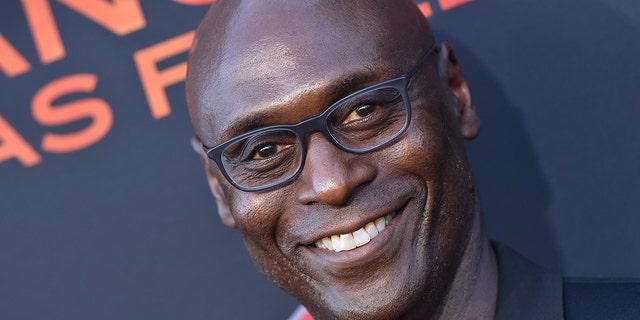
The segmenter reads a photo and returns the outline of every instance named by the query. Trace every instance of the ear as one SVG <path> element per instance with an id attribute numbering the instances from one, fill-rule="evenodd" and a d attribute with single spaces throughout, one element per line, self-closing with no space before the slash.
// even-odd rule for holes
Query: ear
<path id="1" fill-rule="evenodd" d="M 217 204 L 217 210 L 223 224 L 230 228 L 236 228 L 236 222 L 232 215 L 227 199 L 219 182 L 212 169 L 208 164 L 209 159 L 204 152 L 202 143 L 199 138 L 194 136 L 191 140 L 191 145 L 194 151 L 199 155 L 204 167 L 208 184 Z"/>
<path id="2" fill-rule="evenodd" d="M 455 97 L 455 104 L 457 108 L 456 113 L 458 122 L 460 126 L 461 134 L 465 139 L 470 140 L 478 136 L 480 130 L 481 124 L 474 105 L 469 87 L 454 52 L 449 44 L 445 42 L 440 45 L 440 65 L 441 75 L 445 80 L 451 92 Z"/>

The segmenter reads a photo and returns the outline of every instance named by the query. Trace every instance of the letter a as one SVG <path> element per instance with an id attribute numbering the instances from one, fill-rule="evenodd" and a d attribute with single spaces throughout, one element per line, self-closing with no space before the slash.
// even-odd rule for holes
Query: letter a
<path id="1" fill-rule="evenodd" d="M 17 131 L 0 115 L 0 162 L 3 162 L 9 159 L 14 158 L 21 162 L 22 165 L 26 167 L 31 167 L 41 162 L 41 157 Z"/>

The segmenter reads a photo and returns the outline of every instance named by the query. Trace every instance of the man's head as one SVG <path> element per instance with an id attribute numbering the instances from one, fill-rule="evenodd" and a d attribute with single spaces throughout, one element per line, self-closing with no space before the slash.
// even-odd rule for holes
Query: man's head
<path id="1" fill-rule="evenodd" d="M 255 262 L 266 276 L 305 305 L 318 318 L 352 318 L 385 319 L 407 315 L 431 315 L 441 312 L 452 290 L 472 277 L 479 250 L 474 240 L 484 238 L 463 142 L 476 136 L 480 126 L 466 82 L 448 45 L 436 45 L 428 23 L 411 1 L 357 1 L 323 0 L 217 1 L 200 25 L 190 57 L 187 79 L 187 101 L 198 140 L 194 147 L 204 158 L 208 179 L 224 225 L 239 229 Z M 298 123 L 321 114 L 333 106 L 339 110 L 322 119 L 333 138 L 320 131 L 307 130 L 308 135 L 299 137 L 283 129 L 265 132 L 263 128 Z M 343 105 L 335 105 L 342 97 L 404 74 L 416 70 L 403 88 L 384 88 Z M 250 131 L 247 138 L 218 149 L 217 164 L 205 155 L 202 145 L 213 148 Z M 375 132 L 362 130 L 373 115 L 381 119 Z M 394 129 L 407 115 L 410 120 L 405 132 Z M 361 146 L 382 146 L 376 149 L 352 152 Z M 258 188 L 267 185 L 266 189 L 244 192 L 237 187 Z M 269 182 L 284 181 L 269 188 Z"/>

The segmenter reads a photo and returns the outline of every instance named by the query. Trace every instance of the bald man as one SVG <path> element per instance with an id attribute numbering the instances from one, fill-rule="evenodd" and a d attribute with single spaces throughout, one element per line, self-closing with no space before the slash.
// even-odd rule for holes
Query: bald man
<path id="1" fill-rule="evenodd" d="M 218 0 L 212 6 L 198 30 L 189 60 L 186 88 L 188 105 L 197 138 L 193 140 L 194 149 L 202 156 L 208 181 L 223 224 L 239 230 L 256 265 L 270 280 L 297 299 L 317 319 L 562 319 L 562 277 L 546 272 L 503 247 L 491 245 L 486 234 L 463 143 L 479 134 L 480 124 L 467 82 L 449 44 L 436 42 L 426 19 L 412 1 L 271 0 L 239 1 Z"/>

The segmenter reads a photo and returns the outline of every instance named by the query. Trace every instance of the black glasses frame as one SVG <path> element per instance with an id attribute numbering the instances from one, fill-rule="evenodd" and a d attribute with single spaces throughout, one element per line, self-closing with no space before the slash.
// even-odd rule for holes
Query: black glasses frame
<path id="1" fill-rule="evenodd" d="M 398 77 L 375 84 L 356 91 L 342 98 L 334 103 L 322 113 L 295 124 L 286 124 L 266 127 L 241 134 L 213 147 L 209 148 L 203 144 L 203 149 L 209 158 L 215 162 L 223 175 L 233 186 L 242 191 L 249 192 L 264 191 L 280 187 L 296 179 L 303 168 L 306 160 L 307 146 L 307 139 L 310 134 L 320 132 L 339 149 L 343 151 L 358 154 L 370 152 L 384 148 L 393 142 L 406 131 L 411 121 L 411 107 L 407 91 L 410 79 L 414 76 L 425 63 L 432 52 L 437 51 L 435 43 L 425 54 L 414 68 L 409 72 Z M 403 127 L 399 132 L 380 143 L 370 147 L 357 149 L 346 147 L 337 140 L 329 130 L 328 119 L 331 114 L 345 102 L 359 95 L 383 88 L 394 88 L 402 95 L 407 113 L 407 119 Z M 295 134 L 301 146 L 302 157 L 299 167 L 289 176 L 272 183 L 256 187 L 248 187 L 240 185 L 228 174 L 222 162 L 222 155 L 228 146 L 254 135 L 272 131 L 289 131 Z"/>

